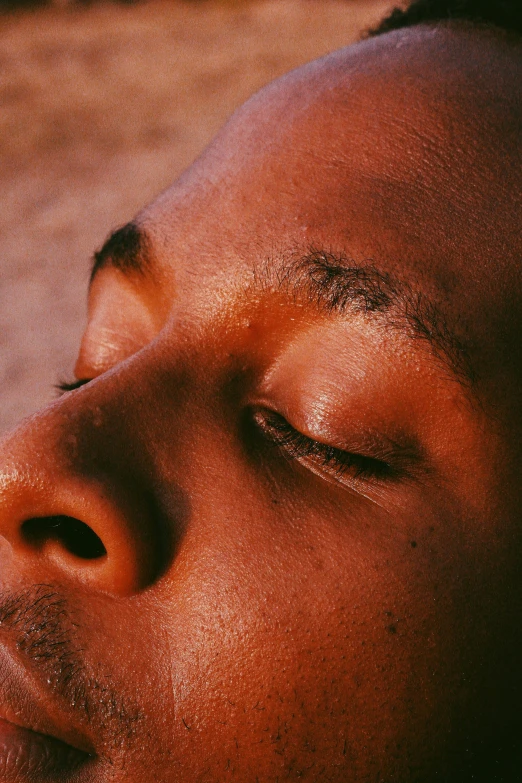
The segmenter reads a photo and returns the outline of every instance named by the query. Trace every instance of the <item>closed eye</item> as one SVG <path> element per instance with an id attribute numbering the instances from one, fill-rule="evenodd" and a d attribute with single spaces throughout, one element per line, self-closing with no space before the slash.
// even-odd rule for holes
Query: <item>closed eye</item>
<path id="1" fill-rule="evenodd" d="M 349 452 L 315 440 L 299 432 L 280 415 L 272 411 L 265 411 L 254 412 L 254 420 L 266 440 L 281 448 L 287 458 L 297 460 L 307 465 L 318 467 L 337 478 L 347 475 L 354 479 L 392 479 L 398 477 L 398 471 L 386 461 L 358 453 Z"/>
<path id="2" fill-rule="evenodd" d="M 82 379 L 69 382 L 61 381 L 55 385 L 55 387 L 60 395 L 73 391 L 89 383 L 91 379 Z"/>

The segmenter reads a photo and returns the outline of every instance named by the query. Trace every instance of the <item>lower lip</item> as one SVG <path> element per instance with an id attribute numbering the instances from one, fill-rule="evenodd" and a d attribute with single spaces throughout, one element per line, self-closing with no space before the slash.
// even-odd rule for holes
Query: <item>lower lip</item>
<path id="1" fill-rule="evenodd" d="M 4 720 L 0 719 L 0 782 L 5 783 L 37 783 L 44 780 L 49 781 L 53 779 L 64 781 L 91 758 L 87 754 L 51 737 L 18 726 Z"/>

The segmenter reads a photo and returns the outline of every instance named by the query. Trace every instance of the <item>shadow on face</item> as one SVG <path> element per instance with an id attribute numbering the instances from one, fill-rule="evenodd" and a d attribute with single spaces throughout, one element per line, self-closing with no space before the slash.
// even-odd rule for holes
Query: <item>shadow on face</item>
<path id="1" fill-rule="evenodd" d="M 112 237 L 96 258 L 89 300 L 89 320 L 76 367 L 79 386 L 17 429 L 2 446 L 2 680 L 8 684 L 0 736 L 26 762 L 6 762 L 6 779 L 187 783 L 207 781 L 489 781 L 517 764 L 519 676 L 520 412 L 518 337 L 520 327 L 519 232 L 520 48 L 495 34 L 453 24 L 391 34 L 335 54 L 277 81 L 243 107 L 200 160 L 174 186 Z"/>

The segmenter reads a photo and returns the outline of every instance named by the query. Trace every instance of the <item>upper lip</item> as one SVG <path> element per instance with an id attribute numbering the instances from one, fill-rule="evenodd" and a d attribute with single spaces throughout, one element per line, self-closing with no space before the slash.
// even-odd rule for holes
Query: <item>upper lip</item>
<path id="1" fill-rule="evenodd" d="M 93 745 L 88 735 L 74 725 L 74 717 L 58 707 L 51 693 L 19 663 L 6 644 L 0 641 L 0 718 L 19 727 L 56 739 L 89 756 L 96 756 Z"/>

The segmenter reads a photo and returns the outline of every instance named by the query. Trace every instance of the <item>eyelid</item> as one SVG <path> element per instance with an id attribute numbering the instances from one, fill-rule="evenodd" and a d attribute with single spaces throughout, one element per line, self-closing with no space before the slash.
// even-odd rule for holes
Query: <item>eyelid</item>
<path id="1" fill-rule="evenodd" d="M 97 274 L 93 281 L 89 294 L 88 318 L 82 339 L 79 354 L 75 368 L 75 375 L 80 378 L 91 378 L 102 374 L 136 353 L 151 342 L 158 334 L 164 324 L 164 312 L 157 304 L 158 296 L 153 297 L 147 286 L 137 286 L 135 282 L 113 267 L 104 267 Z"/>
<path id="2" fill-rule="evenodd" d="M 78 379 L 70 382 L 66 381 L 59 381 L 55 386 L 60 396 L 64 394 L 75 390 L 89 383 L 93 379 Z"/>
<path id="3" fill-rule="evenodd" d="M 347 473 L 352 479 L 366 480 L 389 481 L 397 480 L 407 474 L 403 467 L 398 464 L 394 466 L 393 461 L 388 462 L 384 457 L 344 450 L 314 439 L 298 431 L 280 414 L 268 409 L 258 409 L 253 412 L 254 421 L 268 441 L 282 448 L 288 457 L 304 462 L 308 460 L 315 463 L 320 462 L 322 469 L 333 475 L 339 480 Z"/>

